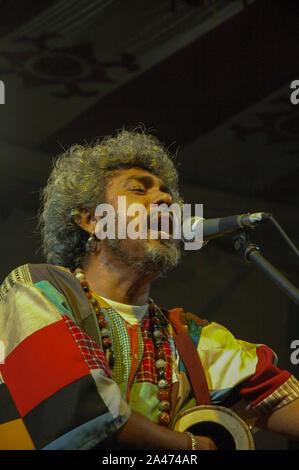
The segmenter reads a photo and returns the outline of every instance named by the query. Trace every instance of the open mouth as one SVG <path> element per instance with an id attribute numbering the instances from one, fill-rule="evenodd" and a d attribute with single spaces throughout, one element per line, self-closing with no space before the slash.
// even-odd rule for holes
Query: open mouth
<path id="1" fill-rule="evenodd" d="M 155 239 L 161 239 L 159 238 L 168 239 L 173 239 L 173 233 L 174 223 L 172 214 L 168 213 L 159 212 L 159 213 L 149 217 L 149 223 L 148 223 L 150 238 Z"/>

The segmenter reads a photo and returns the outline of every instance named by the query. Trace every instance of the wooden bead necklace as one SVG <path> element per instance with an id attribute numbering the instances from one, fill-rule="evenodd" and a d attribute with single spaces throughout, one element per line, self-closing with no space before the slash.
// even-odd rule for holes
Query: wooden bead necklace
<path id="1" fill-rule="evenodd" d="M 171 406 L 170 401 L 170 385 L 168 382 L 166 372 L 166 353 L 164 348 L 164 344 L 167 339 L 166 335 L 162 331 L 160 319 L 160 312 L 158 308 L 155 304 L 152 299 L 149 299 L 150 332 L 154 347 L 155 361 L 155 365 L 157 370 L 158 380 L 157 386 L 159 390 L 157 396 L 160 402 L 159 405 L 159 412 L 158 420 L 160 425 L 167 427 L 170 423 L 170 416 L 169 414 Z M 110 336 L 110 332 L 107 327 L 107 323 L 97 299 L 93 296 L 82 269 L 78 268 L 73 273 L 78 280 L 86 295 L 90 305 L 92 307 L 96 314 L 100 330 L 103 348 L 110 368 L 112 372 L 115 362 L 115 355 L 112 346 L 112 342 Z"/>

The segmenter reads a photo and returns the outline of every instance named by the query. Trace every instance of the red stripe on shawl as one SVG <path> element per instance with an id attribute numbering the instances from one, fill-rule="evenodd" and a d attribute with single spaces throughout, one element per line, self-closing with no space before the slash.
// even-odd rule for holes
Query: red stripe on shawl
<path id="1" fill-rule="evenodd" d="M 0 366 L 1 373 L 21 416 L 25 415 L 38 404 L 58 391 L 67 385 L 84 376 L 89 374 L 89 370 L 64 320 L 61 320 L 42 328 L 25 338 L 7 357 L 4 364 Z"/>
<path id="2" fill-rule="evenodd" d="M 290 377 L 291 373 L 286 370 L 282 370 L 276 367 L 273 363 L 274 357 L 274 352 L 268 347 L 264 345 L 257 347 L 257 354 L 258 360 L 255 373 L 248 379 L 241 384 L 240 395 L 252 406 L 256 405 L 272 393 Z"/>

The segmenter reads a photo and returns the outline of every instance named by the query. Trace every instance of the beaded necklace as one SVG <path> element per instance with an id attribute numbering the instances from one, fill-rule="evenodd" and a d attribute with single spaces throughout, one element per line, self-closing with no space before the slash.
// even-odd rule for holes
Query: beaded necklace
<path id="1" fill-rule="evenodd" d="M 150 323 L 150 332 L 154 347 L 155 358 L 155 362 L 158 378 L 158 386 L 159 412 L 158 421 L 160 425 L 167 427 L 170 423 L 170 418 L 169 414 L 171 406 L 170 401 L 170 385 L 168 382 L 166 374 L 166 355 L 164 347 L 165 340 L 167 342 L 167 337 L 162 329 L 161 322 L 161 312 L 152 299 L 148 299 L 149 309 L 148 308 Z M 100 330 L 103 348 L 110 368 L 112 372 L 115 362 L 115 355 L 112 346 L 112 342 L 110 336 L 110 332 L 107 326 L 106 319 L 100 306 L 97 300 L 92 294 L 82 269 L 76 268 L 74 273 L 85 293 L 91 307 L 92 307 L 96 314 Z"/>

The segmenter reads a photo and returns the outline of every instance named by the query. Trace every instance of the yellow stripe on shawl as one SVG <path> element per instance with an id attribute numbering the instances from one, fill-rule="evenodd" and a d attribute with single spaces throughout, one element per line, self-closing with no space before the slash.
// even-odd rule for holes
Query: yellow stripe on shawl
<path id="1" fill-rule="evenodd" d="M 25 426 L 22 419 L 17 419 L 1 424 L 0 425 L 0 450 L 35 450 L 35 447 Z"/>
<path id="2" fill-rule="evenodd" d="M 232 388 L 255 373 L 257 362 L 257 356 L 256 349 L 259 345 L 236 339 L 228 329 L 212 321 L 209 325 L 203 328 L 198 346 L 198 350 L 206 376 L 210 391 Z"/>

